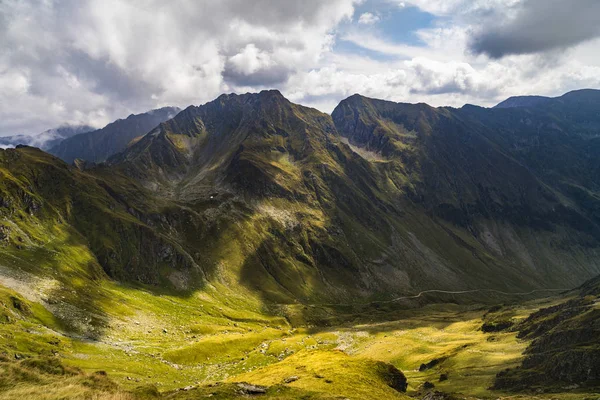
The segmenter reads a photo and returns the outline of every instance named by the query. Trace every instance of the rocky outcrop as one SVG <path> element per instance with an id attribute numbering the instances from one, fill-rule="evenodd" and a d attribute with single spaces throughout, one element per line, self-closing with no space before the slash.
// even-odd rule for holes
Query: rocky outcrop
<path id="1" fill-rule="evenodd" d="M 408 385 L 407 379 L 403 373 L 398 369 L 392 365 L 387 363 L 378 362 L 376 366 L 378 373 L 386 383 L 388 386 L 400 392 L 406 392 Z"/>
<path id="2" fill-rule="evenodd" d="M 494 388 L 501 390 L 527 390 L 539 388 L 546 390 L 558 390 L 567 387 L 600 388 L 600 310 L 595 306 L 600 297 L 587 294 L 598 283 L 597 279 L 584 285 L 578 298 L 539 311 L 531 315 L 517 326 L 520 338 L 533 339 L 525 352 L 525 357 L 520 367 L 503 371 L 497 375 Z"/>

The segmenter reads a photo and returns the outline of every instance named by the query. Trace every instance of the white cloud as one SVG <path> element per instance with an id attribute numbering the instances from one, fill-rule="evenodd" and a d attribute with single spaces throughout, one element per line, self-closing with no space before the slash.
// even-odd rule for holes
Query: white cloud
<path id="1" fill-rule="evenodd" d="M 258 0 L 251 2 L 243 0 L 177 0 L 168 3 L 158 0 L 133 1 L 125 0 L 2 0 L 0 4 L 0 41 L 4 50 L 0 53 L 0 135 L 38 132 L 65 122 L 101 125 L 119 117 L 165 105 L 187 106 L 211 100 L 223 92 L 268 86 L 281 86 L 291 74 L 313 67 L 333 45 L 333 31 L 339 23 L 352 17 L 356 0 L 285 2 L 277 0 Z"/>
<path id="2" fill-rule="evenodd" d="M 335 66 L 316 69 L 304 74 L 294 75 L 285 93 L 291 99 L 312 105 L 331 112 L 339 100 L 356 93 L 371 97 L 403 102 L 427 102 L 435 107 L 444 105 L 461 106 L 468 102 L 474 102 L 484 105 L 495 105 L 504 87 L 511 84 L 510 76 L 505 74 L 504 68 L 495 63 L 480 72 L 467 63 L 455 62 L 441 62 L 424 58 L 417 58 L 396 64 L 394 68 L 372 74 L 349 72 Z"/>
<path id="3" fill-rule="evenodd" d="M 492 10 L 504 10 L 504 12 L 508 12 L 516 5 L 524 0 L 405 0 L 401 1 L 395 0 L 389 0 L 397 4 L 401 7 L 412 6 L 417 7 L 426 12 L 439 16 L 450 16 L 455 17 L 467 14 L 477 13 L 481 14 L 486 13 Z"/>
<path id="4" fill-rule="evenodd" d="M 16 71 L 6 70 L 3 72 L 0 71 L 0 93 L 4 93 L 6 95 L 21 95 L 26 94 L 30 86 L 30 81 L 27 72 L 23 71 Z"/>
<path id="5" fill-rule="evenodd" d="M 364 12 L 366 13 L 361 14 L 358 20 L 358 24 L 370 25 L 374 24 L 380 21 L 380 17 L 379 16 L 369 12 Z"/>
<path id="6" fill-rule="evenodd" d="M 175 0 L 169 3 L 158 0 L 0 0 L 0 135 L 40 132 L 65 123 L 101 126 L 114 119 L 165 105 L 186 106 L 211 100 L 223 92 L 245 92 L 274 86 L 295 101 L 329 111 L 344 97 L 357 93 L 390 100 L 459 106 L 466 102 L 490 106 L 511 95 L 524 94 L 558 95 L 567 90 L 584 87 L 600 87 L 600 39 L 587 41 L 560 52 L 547 52 L 535 55 L 512 55 L 496 60 L 469 52 L 469 38 L 492 22 L 500 24 L 514 19 L 525 0 L 389 0 L 399 7 L 377 9 L 378 2 L 367 3 L 371 10 L 354 19 L 359 24 L 351 24 L 355 6 L 363 0 L 300 1 L 266 0 Z M 421 43 L 404 43 L 377 21 L 390 12 L 406 12 L 411 5 L 433 15 L 433 23 L 404 35 L 418 38 Z M 354 44 L 344 51 L 345 41 Z"/>

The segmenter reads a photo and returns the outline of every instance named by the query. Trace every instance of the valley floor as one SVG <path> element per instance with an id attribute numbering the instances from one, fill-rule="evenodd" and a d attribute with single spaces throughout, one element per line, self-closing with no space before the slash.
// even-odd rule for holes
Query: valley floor
<path id="1" fill-rule="evenodd" d="M 406 308 L 394 303 L 364 310 L 339 309 L 293 305 L 265 308 L 243 296 L 223 295 L 224 288 L 213 287 L 185 296 L 154 292 L 103 281 L 97 285 L 97 306 L 105 314 L 89 317 L 60 299 L 48 299 L 48 288 L 59 284 L 50 280 L 35 280 L 26 273 L 3 268 L 0 279 L 0 399 L 132 399 L 155 398 L 190 399 L 210 397 L 220 399 L 243 397 L 294 398 L 404 399 L 410 396 L 421 399 L 429 392 L 439 391 L 464 399 L 569 399 L 598 398 L 592 394 L 574 392 L 573 387 L 565 387 L 563 393 L 518 395 L 490 390 L 496 374 L 502 370 L 519 366 L 528 341 L 517 339 L 517 333 L 509 330 L 483 333 L 482 325 L 495 319 L 521 320 L 540 308 L 563 302 L 564 298 L 545 298 L 502 307 L 456 305 L 449 303 Z M 396 368 L 406 376 L 408 386 L 405 394 L 398 391 L 402 378 Z"/>

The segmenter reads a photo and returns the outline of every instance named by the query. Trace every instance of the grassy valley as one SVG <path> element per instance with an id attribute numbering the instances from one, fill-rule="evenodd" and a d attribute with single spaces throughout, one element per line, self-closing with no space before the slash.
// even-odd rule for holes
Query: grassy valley
<path id="1" fill-rule="evenodd" d="M 69 332 L 62 321 L 49 312 L 38 302 L 28 300 L 10 289 L 2 289 L 1 367 L 8 375 L 2 386 L 4 398 L 14 398 L 27 393 L 33 398 L 163 398 L 200 398 L 212 394 L 218 398 L 232 398 L 258 390 L 257 396 L 269 398 L 335 398 L 340 395 L 351 399 L 423 397 L 428 391 L 428 383 L 434 384 L 433 390 L 465 398 L 544 398 L 582 398 L 587 395 L 585 385 L 577 390 L 567 382 L 553 389 L 551 394 L 533 393 L 518 395 L 504 389 L 493 389 L 498 372 L 506 380 L 504 371 L 518 368 L 531 341 L 511 327 L 523 324 L 539 309 L 564 303 L 561 296 L 496 307 L 435 304 L 407 309 L 393 307 L 354 314 L 338 310 L 328 310 L 342 319 L 336 325 L 322 326 L 307 322 L 290 324 L 285 309 L 278 315 L 264 315 L 244 301 L 235 302 L 231 295 L 221 299 L 216 292 L 198 294 L 185 298 L 167 293 L 156 294 L 139 287 L 127 287 L 106 282 L 99 285 L 99 291 L 112 300 L 103 309 L 102 334 L 92 340 Z M 498 320 L 510 322 L 510 328 L 485 333 L 482 326 Z M 406 377 L 406 394 L 396 389 L 401 387 Z"/>

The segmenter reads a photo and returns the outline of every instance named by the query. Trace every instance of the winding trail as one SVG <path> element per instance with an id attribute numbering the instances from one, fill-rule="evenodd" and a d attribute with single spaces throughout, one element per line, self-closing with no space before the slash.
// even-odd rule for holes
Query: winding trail
<path id="1" fill-rule="evenodd" d="M 401 300 L 416 299 L 421 297 L 426 294 L 431 293 L 454 294 L 466 294 L 482 292 L 487 292 L 496 293 L 509 296 L 525 296 L 542 292 L 565 292 L 573 289 L 571 288 L 568 289 L 563 288 L 559 289 L 536 289 L 529 292 L 506 292 L 494 289 L 477 289 L 458 291 L 450 291 L 434 289 L 422 291 L 415 295 L 399 297 L 388 300 L 373 301 L 364 303 L 331 303 L 309 304 L 305 304 L 303 305 L 311 307 L 328 306 L 361 306 L 377 304 L 386 304 L 396 302 Z"/>

